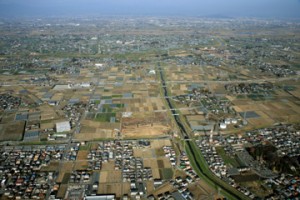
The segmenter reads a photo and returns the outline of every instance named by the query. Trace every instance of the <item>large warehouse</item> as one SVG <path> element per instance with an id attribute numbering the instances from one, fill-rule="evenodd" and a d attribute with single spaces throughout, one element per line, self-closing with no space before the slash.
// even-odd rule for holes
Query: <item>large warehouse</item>
<path id="1" fill-rule="evenodd" d="M 66 121 L 62 122 L 56 123 L 56 132 L 59 132 L 57 133 L 62 132 L 66 132 L 71 130 L 70 122 L 69 121 Z"/>

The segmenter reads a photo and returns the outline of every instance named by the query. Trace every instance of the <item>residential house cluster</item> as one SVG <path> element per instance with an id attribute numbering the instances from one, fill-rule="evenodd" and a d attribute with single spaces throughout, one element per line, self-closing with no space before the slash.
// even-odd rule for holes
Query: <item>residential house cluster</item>
<path id="1" fill-rule="evenodd" d="M 220 178 L 222 177 L 226 177 L 227 173 L 227 167 L 224 162 L 222 158 L 220 157 L 216 151 L 216 148 L 212 145 L 209 144 L 209 138 L 207 137 L 204 138 L 196 141 L 208 165 L 210 169 L 214 174 Z"/>
<path id="2" fill-rule="evenodd" d="M 280 156 L 287 156 L 292 157 L 299 156 L 300 154 L 300 139 L 299 141 L 300 131 L 293 125 L 280 125 L 274 127 L 266 128 L 252 131 L 247 133 L 247 141 L 252 144 L 254 145 L 259 144 L 262 142 L 269 142 L 276 148 L 279 155 Z"/>
<path id="3" fill-rule="evenodd" d="M 85 104 L 78 102 L 75 103 L 73 104 L 72 102 L 70 105 L 70 103 L 63 107 L 62 109 L 65 115 L 65 118 L 69 120 L 71 125 L 71 128 L 74 128 L 80 119 L 82 113 L 86 106 Z"/>
<path id="4" fill-rule="evenodd" d="M 114 161 L 115 170 L 122 170 L 122 178 L 123 182 L 130 182 L 130 196 L 137 196 L 146 194 L 145 188 L 144 181 L 153 179 L 152 171 L 150 167 L 144 167 L 143 160 L 142 158 L 136 157 L 133 154 L 133 148 L 144 148 L 150 145 L 149 141 L 106 141 L 98 143 L 97 149 L 91 150 L 87 156 L 87 158 L 89 161 L 89 165 L 88 169 L 97 170 L 101 170 L 102 164 L 105 162 Z"/>
<path id="5" fill-rule="evenodd" d="M 271 188 L 276 188 L 271 195 L 270 195 L 264 198 L 267 200 L 271 200 L 290 199 L 299 199 L 300 195 L 300 180 L 299 176 L 297 177 L 289 175 L 282 174 L 281 176 L 274 179 L 266 179 L 264 182 Z"/>
<path id="6" fill-rule="evenodd" d="M 278 77 L 284 77 L 294 75 L 296 75 L 296 71 L 295 71 L 290 67 L 292 66 L 286 65 L 277 65 L 269 63 L 261 63 L 258 67 L 258 69 L 262 72 L 272 73 Z"/>
<path id="7" fill-rule="evenodd" d="M 179 176 L 174 179 L 170 180 L 170 183 L 173 187 L 172 193 L 169 191 L 162 193 L 158 195 L 158 199 L 162 200 L 173 199 L 193 200 L 194 199 L 193 195 L 189 190 L 188 188 L 190 184 L 194 183 L 199 180 L 199 178 L 195 171 L 191 168 L 190 162 L 185 152 L 182 152 L 179 159 L 180 163 L 179 168 L 183 170 L 187 176 L 183 177 Z M 172 147 L 165 146 L 164 149 L 168 149 Z"/>
<path id="8" fill-rule="evenodd" d="M 45 199 L 50 191 L 50 187 L 52 183 L 55 178 L 56 174 L 55 172 L 47 172 L 41 171 L 42 167 L 45 167 L 49 165 L 50 161 L 56 160 L 60 160 L 62 156 L 62 152 L 64 148 L 61 144 L 56 146 L 36 146 L 34 147 L 28 146 L 2 147 L 0 154 L 1 154 L 0 171 L 1 187 L 0 191 L 2 195 L 12 199 Z"/>
<path id="9" fill-rule="evenodd" d="M 269 94 L 270 92 L 274 90 L 274 86 L 272 83 L 266 82 L 264 83 L 245 83 L 231 84 L 227 84 L 224 86 L 227 91 L 234 94 L 244 94 L 261 93 L 265 93 Z"/>
<path id="10" fill-rule="evenodd" d="M 211 171 L 218 177 L 230 185 L 234 187 L 238 190 L 251 198 L 255 198 L 255 195 L 248 190 L 248 189 L 237 184 L 233 178 L 230 176 L 235 175 L 239 175 L 240 173 L 239 169 L 233 170 L 235 168 L 229 168 L 224 162 L 223 158 L 218 154 L 214 145 L 212 145 L 212 142 L 217 142 L 218 144 L 219 145 L 225 142 L 226 142 L 223 137 L 220 137 L 214 138 L 218 141 L 211 141 L 213 140 L 209 136 L 205 136 L 200 139 L 196 141 L 197 144 L 201 151 L 203 156 L 207 163 Z M 237 171 L 235 172 L 233 174 L 233 171 Z"/>
<path id="11" fill-rule="evenodd" d="M 0 110 L 14 110 L 18 109 L 19 105 L 20 107 L 21 102 L 21 98 L 19 97 L 17 97 L 7 93 L 3 93 L 5 94 L 0 94 Z"/>
<path id="12" fill-rule="evenodd" d="M 163 149 L 165 156 L 169 158 L 171 164 L 174 168 L 176 165 L 176 153 L 172 146 L 164 146 Z"/>

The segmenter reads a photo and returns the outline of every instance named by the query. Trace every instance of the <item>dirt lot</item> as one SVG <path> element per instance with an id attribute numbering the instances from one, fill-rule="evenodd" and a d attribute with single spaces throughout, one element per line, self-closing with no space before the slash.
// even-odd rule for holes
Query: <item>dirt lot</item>
<path id="1" fill-rule="evenodd" d="M 171 128 L 169 124 L 170 122 L 166 113 L 158 112 L 153 112 L 153 110 L 156 110 L 165 109 L 161 107 L 157 107 L 155 103 L 149 105 L 152 105 L 153 109 L 144 109 L 139 107 L 140 104 L 143 108 L 147 103 L 140 102 L 142 103 L 136 103 L 132 103 L 137 110 L 128 110 L 134 114 L 130 117 L 122 118 L 122 133 L 124 137 L 130 138 L 147 137 L 149 138 L 157 136 L 166 134 Z"/>
<path id="2" fill-rule="evenodd" d="M 155 140 L 151 141 L 151 148 L 156 148 L 154 149 L 161 148 L 164 146 L 171 146 L 171 141 L 166 139 L 167 140 Z"/>
<path id="3" fill-rule="evenodd" d="M 170 130 L 170 126 L 168 126 L 160 124 L 153 123 L 151 127 L 151 124 L 145 125 L 134 125 L 130 126 L 122 127 L 122 134 L 127 138 L 140 138 L 138 137 L 145 138 L 145 137 L 150 138 L 155 137 L 160 135 L 164 135 Z"/>
<path id="4" fill-rule="evenodd" d="M 133 152 L 135 157 L 150 158 L 154 158 L 155 156 L 155 151 L 156 150 L 152 149 L 148 148 L 150 149 L 133 149 Z"/>

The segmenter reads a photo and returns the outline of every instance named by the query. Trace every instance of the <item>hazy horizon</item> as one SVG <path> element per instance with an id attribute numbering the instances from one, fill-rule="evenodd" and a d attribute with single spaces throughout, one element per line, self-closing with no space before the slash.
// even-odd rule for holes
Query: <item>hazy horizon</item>
<path id="1" fill-rule="evenodd" d="M 294 19 L 300 19 L 300 0 L 247 0 L 211 0 L 207 1 L 201 0 L 162 0 L 158 1 L 152 0 L 111 0 L 107 1 L 101 0 L 21 0 L 0 0 L 0 17 L 52 17 L 69 16 L 73 17 L 78 16 L 90 16 L 113 15 L 134 15 L 157 16 L 197 16 L 204 17 L 208 16 L 239 17 L 253 17 L 262 18 L 281 19 L 285 18 Z"/>

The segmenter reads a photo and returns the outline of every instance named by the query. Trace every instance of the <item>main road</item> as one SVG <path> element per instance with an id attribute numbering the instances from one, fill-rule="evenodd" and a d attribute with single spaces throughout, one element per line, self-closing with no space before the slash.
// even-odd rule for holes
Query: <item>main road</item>
<path id="1" fill-rule="evenodd" d="M 186 151 L 192 153 L 188 154 L 187 154 L 189 158 L 191 163 L 195 163 L 195 167 L 196 167 L 195 171 L 200 172 L 200 177 L 204 177 L 211 183 L 212 183 L 218 188 L 222 190 L 222 194 L 228 198 L 229 199 L 248 199 L 250 198 L 246 196 L 237 190 L 213 175 L 212 172 L 207 172 L 208 169 L 203 166 L 207 164 L 205 163 L 200 163 L 199 158 L 196 157 L 202 152 L 196 150 L 194 143 L 188 132 L 182 122 L 179 115 L 176 113 L 176 109 L 173 106 L 170 98 L 165 98 L 168 105 L 177 125 L 178 125 L 179 128 L 184 141 L 185 142 L 187 143 L 186 147 Z M 169 96 L 165 80 L 164 79 L 163 72 L 159 64 L 158 66 L 158 70 L 160 73 L 161 85 L 164 93 L 164 97 L 168 97 Z"/>

